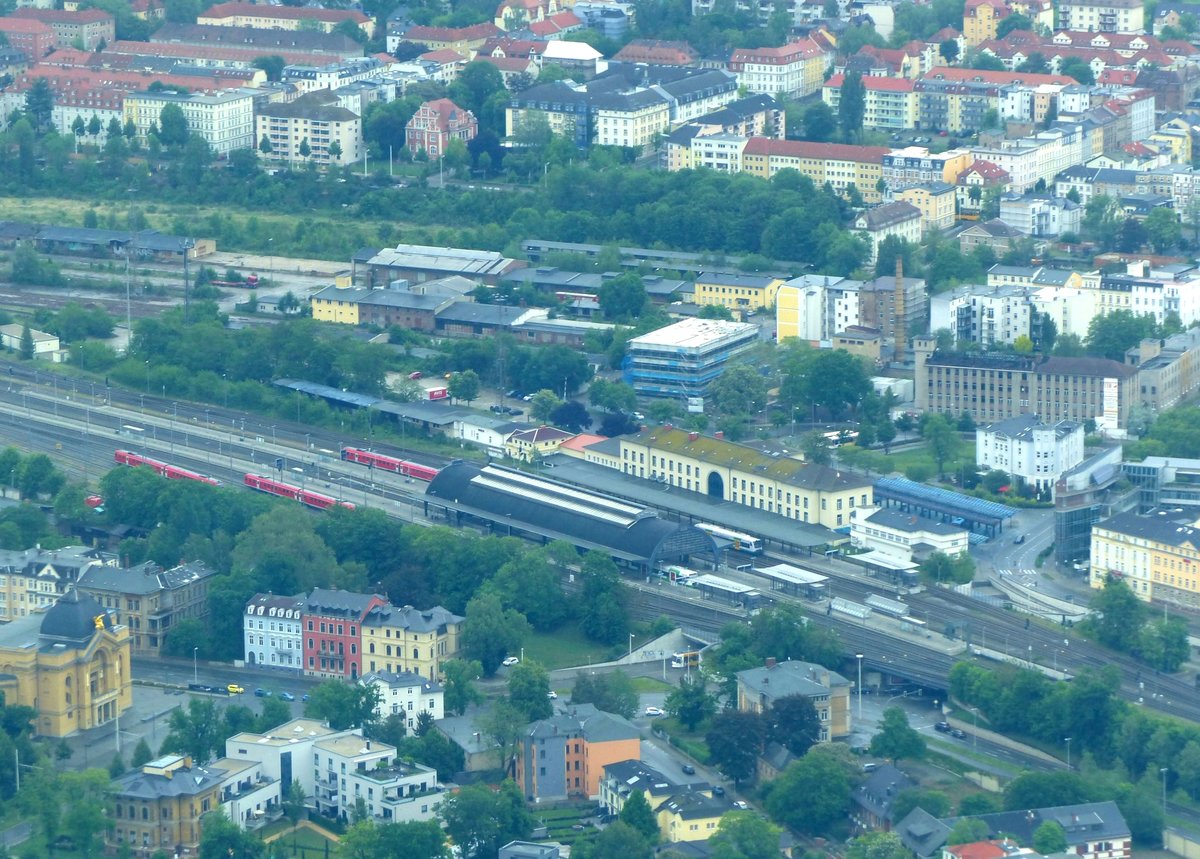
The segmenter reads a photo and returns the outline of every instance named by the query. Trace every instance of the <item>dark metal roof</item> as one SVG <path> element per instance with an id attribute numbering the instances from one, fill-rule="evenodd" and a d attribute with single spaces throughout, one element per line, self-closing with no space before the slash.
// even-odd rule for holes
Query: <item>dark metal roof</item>
<path id="1" fill-rule="evenodd" d="M 112 629 L 113 625 L 112 616 L 92 597 L 80 594 L 72 587 L 45 614 L 41 622 L 40 633 L 43 638 L 79 643 L 89 641 L 98 628 Z"/>
<path id="2" fill-rule="evenodd" d="M 459 461 L 442 469 L 426 491 L 426 496 L 449 502 L 458 509 L 524 530 L 537 533 L 551 532 L 588 544 L 609 549 L 617 556 L 649 562 L 705 552 L 715 557 L 715 546 L 711 537 L 694 527 L 666 521 L 642 507 L 573 486 L 538 478 L 520 471 Z"/>

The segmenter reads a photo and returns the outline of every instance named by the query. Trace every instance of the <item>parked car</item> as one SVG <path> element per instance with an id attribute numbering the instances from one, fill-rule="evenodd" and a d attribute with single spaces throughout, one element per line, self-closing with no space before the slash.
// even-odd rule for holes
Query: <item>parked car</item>
<path id="1" fill-rule="evenodd" d="M 284 701 L 291 702 L 295 701 L 295 696 L 291 692 L 284 691 L 279 694 L 279 698 Z"/>
<path id="2" fill-rule="evenodd" d="M 554 700 L 558 698 L 558 693 L 551 689 L 548 693 L 548 699 Z"/>
<path id="3" fill-rule="evenodd" d="M 1014 544 L 1019 545 L 1024 543 L 1026 539 L 1026 535 L 1022 534 L 1017 536 L 1014 540 Z"/>
<path id="4" fill-rule="evenodd" d="M 644 711 L 644 715 L 648 717 L 660 717 L 665 715 L 664 709 L 654 706 L 647 706 Z"/>
<path id="5" fill-rule="evenodd" d="M 245 689 L 241 685 L 230 683 L 232 684 L 228 684 L 227 689 L 228 693 L 232 695 L 240 694 L 244 693 Z"/>
<path id="6" fill-rule="evenodd" d="M 502 666 L 510 667 L 519 664 L 520 660 L 519 657 L 514 656 L 510 656 L 505 658 L 502 662 Z"/>
<path id="7" fill-rule="evenodd" d="M 302 695 L 301 702 L 305 703 L 309 702 L 310 698 L 310 695 L 306 693 Z"/>
<path id="8" fill-rule="evenodd" d="M 741 810 L 747 810 L 749 807 L 745 801 L 741 800 L 737 800 L 733 802 L 734 808 Z"/>
<path id="9" fill-rule="evenodd" d="M 272 693 L 268 690 L 261 687 L 255 689 L 254 695 L 257 697 L 271 697 Z"/>
<path id="10" fill-rule="evenodd" d="M 934 726 L 935 730 L 939 732 L 945 733 L 949 733 L 951 731 L 951 727 L 948 722 L 944 721 L 938 721 Z"/>
<path id="11" fill-rule="evenodd" d="M 720 797 L 725 795 L 725 788 L 719 785 L 712 786 L 712 792 L 713 796 Z"/>
<path id="12" fill-rule="evenodd" d="M 872 762 L 867 762 L 862 765 L 862 770 L 868 773 L 876 771 L 878 768 L 878 763 Z"/>
<path id="13" fill-rule="evenodd" d="M 695 775 L 696 771 L 694 766 L 689 764 L 684 764 L 681 768 L 683 773 L 687 775 Z"/>
<path id="14" fill-rule="evenodd" d="M 490 411 L 496 414 L 503 414 L 507 413 L 508 409 L 504 406 L 494 404 L 488 407 Z"/>
<path id="15" fill-rule="evenodd" d="M 950 731 L 951 736 L 960 739 L 966 739 L 966 734 L 962 729 L 954 728 Z"/>

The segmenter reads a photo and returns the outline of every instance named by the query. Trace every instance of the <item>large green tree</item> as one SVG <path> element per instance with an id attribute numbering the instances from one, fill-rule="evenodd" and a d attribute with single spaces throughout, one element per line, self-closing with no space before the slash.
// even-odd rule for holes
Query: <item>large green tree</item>
<path id="1" fill-rule="evenodd" d="M 730 812 L 722 816 L 716 834 L 708 841 L 713 859 L 775 859 L 779 856 L 781 830 L 759 815 L 749 812 Z"/>
<path id="2" fill-rule="evenodd" d="M 898 707 L 890 707 L 884 711 L 880 729 L 871 740 L 870 751 L 872 755 L 898 761 L 902 759 L 918 759 L 924 756 L 926 746 L 924 738 L 909 724 L 907 715 L 903 709 Z"/>
<path id="3" fill-rule="evenodd" d="M 768 727 L 762 715 L 758 713 L 726 709 L 713 717 L 705 739 L 714 763 L 737 784 L 754 776 L 757 760 L 763 749 L 768 733 Z"/>
<path id="4" fill-rule="evenodd" d="M 351 683 L 337 679 L 330 679 L 319 684 L 310 694 L 310 698 L 305 707 L 306 717 L 329 722 L 331 729 L 340 730 L 361 726 L 373 720 L 379 700 L 379 688 L 372 684 Z"/>
<path id="5" fill-rule="evenodd" d="M 554 712 L 549 695 L 549 677 L 545 668 L 537 662 L 530 660 L 514 665 L 508 673 L 507 686 L 509 702 L 521 712 L 527 723 L 549 717 Z"/>
<path id="6" fill-rule="evenodd" d="M 856 72 L 852 72 L 844 75 L 838 106 L 838 118 L 843 137 L 848 142 L 855 141 L 861 132 L 865 113 L 865 101 L 866 91 L 861 75 Z"/>
<path id="7" fill-rule="evenodd" d="M 1088 353 L 1123 362 L 1126 350 L 1138 345 L 1142 339 L 1155 336 L 1155 320 L 1152 314 L 1137 314 L 1128 310 L 1116 310 L 1103 314 L 1096 314 L 1088 325 L 1088 333 L 1085 341 Z"/>
<path id="8" fill-rule="evenodd" d="M 694 730 L 703 722 L 712 716 L 716 709 L 715 700 L 707 691 L 704 679 L 698 673 L 693 676 L 685 676 L 681 678 L 678 687 L 667 695 L 665 707 L 667 713 L 678 720 L 689 731 Z"/>
<path id="9" fill-rule="evenodd" d="M 463 653 L 471 660 L 478 662 L 486 676 L 493 675 L 506 657 L 520 650 L 521 644 L 531 631 L 528 621 L 516 610 L 504 608 L 499 597 L 493 593 L 482 593 L 467 604 L 461 641 Z"/>
<path id="10" fill-rule="evenodd" d="M 528 838 L 535 822 L 516 785 L 509 779 L 497 789 L 485 784 L 468 786 L 446 797 L 441 806 L 441 817 L 451 838 L 465 859 L 487 859 L 496 855 L 500 847 L 510 841 Z"/>
<path id="11" fill-rule="evenodd" d="M 852 776 L 854 767 L 847 748 L 825 744 L 813 748 L 804 756 L 788 765 L 778 778 L 768 786 L 765 801 L 766 809 L 776 821 L 809 835 L 823 834 L 844 818 L 848 811 L 855 782 Z"/>

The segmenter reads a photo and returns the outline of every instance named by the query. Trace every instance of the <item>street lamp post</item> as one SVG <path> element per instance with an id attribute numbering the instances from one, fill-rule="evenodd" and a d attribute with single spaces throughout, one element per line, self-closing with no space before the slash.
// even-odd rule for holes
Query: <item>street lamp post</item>
<path id="1" fill-rule="evenodd" d="M 1168 767 L 1159 768 L 1162 778 L 1162 801 L 1164 824 L 1165 824 L 1167 809 L 1167 775 L 1169 771 Z"/>
<path id="2" fill-rule="evenodd" d="M 1071 768 L 1071 753 L 1070 753 L 1072 738 L 1067 736 L 1064 741 L 1066 745 L 1066 757 L 1067 769 L 1070 770 Z"/>
<path id="3" fill-rule="evenodd" d="M 857 665 L 857 700 L 858 718 L 861 723 L 862 717 L 862 667 L 864 654 L 860 653 L 856 653 Z"/>
<path id="4" fill-rule="evenodd" d="M 977 718 L 978 716 L 978 711 L 977 707 L 970 707 L 973 717 L 973 748 L 977 750 L 978 728 Z"/>
<path id="5" fill-rule="evenodd" d="M 193 651 L 194 673 L 194 684 L 198 685 L 198 646 L 194 646 Z"/>
<path id="6" fill-rule="evenodd" d="M 632 649 L 633 641 L 635 636 L 634 633 L 629 633 L 629 656 L 631 659 L 632 653 Z"/>

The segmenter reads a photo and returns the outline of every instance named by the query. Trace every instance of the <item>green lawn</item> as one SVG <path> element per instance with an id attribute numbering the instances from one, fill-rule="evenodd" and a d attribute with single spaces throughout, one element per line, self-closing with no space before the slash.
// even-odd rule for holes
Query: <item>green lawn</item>
<path id="1" fill-rule="evenodd" d="M 676 688 L 673 684 L 667 683 L 651 677 L 633 677 L 632 684 L 635 690 L 639 693 L 669 692 Z"/>
<path id="2" fill-rule="evenodd" d="M 534 633 L 525 641 L 524 648 L 525 658 L 537 661 L 549 670 L 566 668 L 607 661 L 611 648 L 590 641 L 580 632 L 574 629 L 565 628 L 553 633 Z"/>
<path id="3" fill-rule="evenodd" d="M 897 451 L 889 455 L 888 464 L 891 469 L 903 473 L 911 466 L 915 464 L 922 464 L 931 469 L 936 478 L 936 464 L 925 445 L 921 447 Z M 944 469 L 946 475 L 955 474 L 960 468 L 975 469 L 975 447 L 974 443 L 964 441 L 959 456 L 956 460 L 945 462 Z"/>

